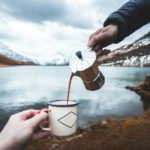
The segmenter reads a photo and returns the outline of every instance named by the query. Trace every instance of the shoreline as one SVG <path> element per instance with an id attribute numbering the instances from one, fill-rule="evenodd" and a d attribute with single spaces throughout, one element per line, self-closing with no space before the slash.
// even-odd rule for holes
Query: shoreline
<path id="1" fill-rule="evenodd" d="M 130 90 L 134 91 L 141 96 L 141 101 L 143 101 L 144 105 L 145 113 L 142 115 L 138 115 L 124 119 L 119 119 L 111 118 L 107 120 L 101 121 L 103 122 L 93 124 L 89 126 L 84 126 L 80 128 L 78 128 L 76 133 L 74 135 L 67 137 L 56 137 L 52 135 L 51 134 L 48 138 L 41 140 L 40 140 L 28 146 L 27 150 L 54 150 L 52 149 L 59 150 L 76 150 L 80 149 L 85 150 L 128 150 L 132 149 L 133 150 L 137 150 L 141 149 L 148 150 L 150 149 L 150 115 L 150 75 L 146 77 L 144 81 L 140 82 L 137 87 L 131 87 L 127 86 L 126 88 Z"/>
<path id="2" fill-rule="evenodd" d="M 10 65 L 2 64 L 0 64 L 0 67 L 12 67 Z"/>
<path id="3" fill-rule="evenodd" d="M 6 67 L 19 66 L 49 66 L 47 67 L 52 66 L 57 66 L 55 67 L 59 66 L 63 66 L 61 67 L 66 66 L 70 66 L 68 65 L 40 65 L 32 64 L 30 65 L 26 64 L 12 65 L 4 64 L 0 64 L 0 67 Z M 139 67 L 147 68 L 150 67 L 150 65 L 148 66 L 120 66 L 114 65 L 116 66 L 110 65 L 112 66 L 106 65 L 99 65 L 99 67 L 121 67 L 122 68 L 127 67 L 131 68 L 134 67 L 138 68 Z"/>

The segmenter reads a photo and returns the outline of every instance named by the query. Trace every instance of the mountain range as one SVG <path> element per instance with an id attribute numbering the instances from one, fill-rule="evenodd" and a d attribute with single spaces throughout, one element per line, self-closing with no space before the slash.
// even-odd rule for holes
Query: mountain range
<path id="1" fill-rule="evenodd" d="M 104 56 L 101 57 L 97 59 L 98 64 L 99 64 L 102 66 L 150 66 L 150 32 L 148 32 L 148 33 L 140 38 L 134 42 L 130 44 L 122 46 L 121 47 L 111 51 L 108 55 Z M 68 65 L 68 58 L 63 55 L 64 54 L 58 53 L 56 55 L 47 57 L 48 58 L 42 57 L 36 57 L 31 55 L 23 54 L 16 52 L 11 49 L 6 45 L 0 42 L 0 66 L 5 65 L 5 66 L 8 65 Z"/>
<path id="2" fill-rule="evenodd" d="M 134 42 L 130 44 L 126 45 L 123 46 L 112 51 L 106 56 L 101 57 L 98 59 L 98 63 L 103 66 L 150 66 L 150 32 L 148 32 L 148 33 Z"/>
<path id="3" fill-rule="evenodd" d="M 25 54 L 21 54 L 12 50 L 6 45 L 0 42 L 0 64 L 2 64 L 5 62 L 1 60 L 5 60 L 3 59 L 6 58 L 5 64 L 11 65 L 15 64 L 16 65 L 22 65 L 20 64 L 24 65 L 30 63 L 28 64 L 44 65 L 68 65 L 68 58 L 63 55 L 64 54 L 59 53 L 53 56 L 52 56 L 45 58 L 41 57 L 37 57 Z M 13 61 L 14 59 L 14 63 L 9 63 Z M 7 60 L 11 59 L 10 60 L 10 61 Z"/>

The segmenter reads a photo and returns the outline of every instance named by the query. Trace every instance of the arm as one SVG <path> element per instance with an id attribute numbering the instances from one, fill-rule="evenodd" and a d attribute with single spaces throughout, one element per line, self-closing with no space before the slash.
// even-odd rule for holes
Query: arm
<path id="1" fill-rule="evenodd" d="M 104 23 L 104 27 L 105 27 L 111 24 L 119 26 L 118 27 L 117 41 L 114 43 L 117 43 L 121 41 L 126 37 L 132 33 L 136 30 L 138 29 L 149 22 L 150 22 L 150 0 L 131 0 L 125 4 L 118 10 L 113 13 L 108 17 Z"/>

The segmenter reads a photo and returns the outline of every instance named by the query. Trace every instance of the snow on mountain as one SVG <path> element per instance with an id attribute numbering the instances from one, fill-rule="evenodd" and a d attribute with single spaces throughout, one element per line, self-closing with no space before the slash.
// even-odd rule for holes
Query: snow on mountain
<path id="1" fill-rule="evenodd" d="M 14 60 L 25 62 L 30 62 L 37 63 L 36 60 L 33 60 L 25 56 L 15 52 L 16 51 L 11 50 L 8 46 L 0 42 L 0 54 L 1 54 L 10 58 Z"/>
<path id="2" fill-rule="evenodd" d="M 104 56 L 98 59 L 98 63 L 104 66 L 150 66 L 150 31 L 149 33 L 145 35 L 131 44 L 127 45 L 125 45 L 113 51 L 106 56 Z"/>
<path id="3" fill-rule="evenodd" d="M 68 65 L 68 58 L 63 55 L 64 54 L 59 53 L 58 54 L 51 56 L 43 57 L 39 57 L 38 60 L 39 64 L 42 65 Z"/>
<path id="4" fill-rule="evenodd" d="M 66 58 L 63 54 L 59 53 L 53 56 L 45 56 L 47 57 L 41 56 L 37 57 L 37 56 L 26 54 L 21 54 L 16 52 L 12 50 L 6 45 L 0 42 L 0 54 L 1 54 L 10 58 L 17 61 L 26 62 L 33 62 L 34 64 L 43 65 L 68 65 L 68 58 Z"/>
<path id="5" fill-rule="evenodd" d="M 48 65 L 52 64 L 55 65 L 68 65 L 68 59 L 64 57 L 60 52 L 59 54 L 58 54 L 54 56 L 49 60 L 50 62 L 45 63 Z"/>

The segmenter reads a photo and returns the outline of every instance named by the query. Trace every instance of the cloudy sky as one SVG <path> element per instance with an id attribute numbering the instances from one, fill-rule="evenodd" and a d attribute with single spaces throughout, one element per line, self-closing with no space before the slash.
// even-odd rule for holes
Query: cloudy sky
<path id="1" fill-rule="evenodd" d="M 26 53 L 34 55 L 42 55 L 48 56 L 53 55 L 60 52 L 66 55 L 69 55 L 75 51 L 85 49 L 87 46 L 88 39 L 91 34 L 98 29 L 102 27 L 103 23 L 108 15 L 123 5 L 127 0 L 78 0 L 72 1 L 74 0 L 0 0 L 0 19 L 1 17 L 0 26 L 0 42 L 4 43 L 14 50 L 21 53 Z M 149 31 L 150 24 L 148 24 L 127 38 L 119 44 L 110 46 L 109 48 L 113 49 L 120 46 L 120 45 L 129 43 L 135 40 Z"/>

